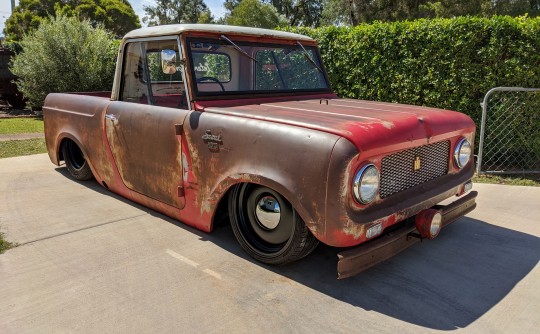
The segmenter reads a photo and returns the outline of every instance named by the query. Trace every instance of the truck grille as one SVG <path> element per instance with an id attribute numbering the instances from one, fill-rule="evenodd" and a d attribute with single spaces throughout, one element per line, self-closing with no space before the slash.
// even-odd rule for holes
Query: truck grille
<path id="1" fill-rule="evenodd" d="M 380 198 L 385 198 L 399 192 L 413 187 L 428 181 L 447 174 L 448 170 L 448 161 L 450 146 L 449 140 L 428 145 L 421 146 L 403 151 L 387 156 L 382 159 L 381 170 L 381 175 Z M 418 156 L 420 163 L 420 168 L 415 171 L 415 161 Z"/>

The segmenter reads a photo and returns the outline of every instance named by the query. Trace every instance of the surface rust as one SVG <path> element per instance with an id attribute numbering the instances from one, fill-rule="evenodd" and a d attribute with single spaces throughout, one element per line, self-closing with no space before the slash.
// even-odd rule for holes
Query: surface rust
<path id="1" fill-rule="evenodd" d="M 389 103 L 342 99 L 330 92 L 259 97 L 239 96 L 234 99 L 194 100 L 188 101 L 193 111 L 116 101 L 103 97 L 106 93 L 98 92 L 95 96 L 51 94 L 47 97 L 44 108 L 46 142 L 51 162 L 61 164 L 60 145 L 63 139 L 73 140 L 81 147 L 98 182 L 118 194 L 204 231 L 211 231 L 213 218 L 219 205 L 233 185 L 246 182 L 262 185 L 276 191 L 289 201 L 317 239 L 331 246 L 347 247 L 366 242 L 365 232 L 367 227 L 376 222 L 387 228 L 460 192 L 463 184 L 473 176 L 473 163 L 458 171 L 452 162 L 452 152 L 457 141 L 464 136 L 472 141 L 474 137 L 474 124 L 468 116 L 453 111 Z M 366 205 L 357 203 L 352 196 L 352 182 L 357 171 L 368 162 L 379 167 L 384 156 L 406 149 L 443 140 L 450 140 L 447 175 Z M 185 85 L 189 89 L 195 84 L 188 74 Z M 190 36 L 209 36 L 204 33 L 189 32 Z M 245 40 L 262 41 L 252 36 Z M 183 56 L 187 57 L 186 49 L 182 47 Z M 180 36 L 184 46 L 186 36 Z"/>
<path id="2" fill-rule="evenodd" d="M 190 111 L 112 101 L 96 97 L 72 97 L 67 105 L 51 105 L 62 96 L 51 97 L 46 109 L 46 135 L 51 159 L 57 162 L 59 140 L 64 136 L 72 137 L 84 150 L 99 182 L 105 182 L 110 190 L 206 231 L 212 230 L 212 218 L 218 205 L 229 188 L 238 183 L 247 182 L 267 186 L 277 191 L 290 201 L 312 232 L 320 241 L 333 246 L 352 246 L 365 242 L 366 224 L 377 221 L 388 227 L 457 193 L 460 185 L 472 176 L 472 164 L 458 173 L 448 156 L 450 174 L 366 206 L 358 204 L 351 196 L 352 179 L 356 171 L 367 161 L 379 167 L 382 157 L 403 148 L 407 148 L 426 142 L 425 126 L 418 124 L 415 128 L 419 132 L 417 140 L 403 140 L 401 132 L 390 138 L 382 121 L 393 123 L 397 131 L 410 116 L 414 118 L 432 109 L 406 106 L 401 113 L 398 105 L 373 103 L 359 101 L 358 105 L 387 109 L 380 117 L 353 117 L 351 110 L 337 108 L 333 105 L 357 105 L 347 100 L 329 99 L 329 104 L 315 104 L 312 96 L 299 100 L 232 106 L 230 101 L 223 102 L 227 107 L 215 107 L 215 100 L 208 107 L 202 102 L 196 106 L 201 110 Z M 454 112 L 437 110 L 431 121 L 431 139 L 451 140 L 452 146 L 463 135 L 470 137 L 469 127 L 463 128 L 459 116 L 455 124 L 449 121 Z M 366 129 L 377 134 L 380 141 L 386 140 L 387 144 L 367 151 L 358 150 L 374 144 L 366 142 L 363 134 Z M 332 110 L 332 116 L 321 116 L 312 110 Z M 284 107 L 304 106 L 302 113 Z M 105 113 L 115 116 L 116 120 L 105 119 Z M 181 123 L 184 129 L 178 133 L 177 127 Z M 317 168 L 298 168 L 298 166 L 317 166 Z M 74 125 L 89 123 L 84 127 Z M 179 196 L 179 186 L 183 190 Z"/>

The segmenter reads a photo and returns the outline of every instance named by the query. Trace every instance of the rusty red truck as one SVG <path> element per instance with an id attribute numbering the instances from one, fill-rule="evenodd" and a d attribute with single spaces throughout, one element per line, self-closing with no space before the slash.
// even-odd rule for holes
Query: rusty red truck
<path id="1" fill-rule="evenodd" d="M 51 161 L 58 166 L 64 161 L 69 173 L 77 180 L 94 179 L 110 191 L 209 233 L 221 212 L 227 212 L 234 233 L 242 248 L 253 258 L 266 264 L 284 264 L 300 259 L 313 251 L 319 242 L 344 249 L 338 255 L 338 278 L 348 277 L 392 256 L 423 238 L 434 239 L 444 226 L 474 209 L 477 192 L 472 191 L 474 123 L 468 116 L 457 112 L 425 107 L 339 98 L 332 92 L 315 40 L 303 35 L 263 29 L 214 25 L 181 24 L 143 28 L 128 33 L 121 42 L 112 93 L 48 94 L 44 107 L 46 145 Z M 438 203 L 453 197 L 454 201 L 443 206 Z"/>

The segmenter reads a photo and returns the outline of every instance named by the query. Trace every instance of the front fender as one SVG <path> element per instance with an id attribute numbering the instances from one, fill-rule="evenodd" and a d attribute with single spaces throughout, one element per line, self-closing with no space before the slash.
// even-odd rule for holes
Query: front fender
<path id="1" fill-rule="evenodd" d="M 335 135 L 294 126 L 239 117 L 194 111 L 186 125 L 185 138 L 189 148 L 185 181 L 186 197 L 192 197 L 191 205 L 195 207 L 200 218 L 209 213 L 213 214 L 224 195 L 233 185 L 246 182 L 258 184 L 274 189 L 289 201 L 316 237 L 323 241 L 325 230 L 325 210 L 327 174 L 333 147 L 340 137 Z"/>

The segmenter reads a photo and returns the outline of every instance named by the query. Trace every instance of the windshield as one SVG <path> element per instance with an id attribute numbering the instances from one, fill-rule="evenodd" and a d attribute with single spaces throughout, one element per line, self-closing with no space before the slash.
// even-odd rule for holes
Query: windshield
<path id="1" fill-rule="evenodd" d="M 191 64 L 191 74 L 195 81 L 196 94 L 200 96 L 229 95 L 229 94 L 286 93 L 325 91 L 329 89 L 316 47 L 299 44 L 290 45 L 251 43 L 232 40 L 225 36 L 220 39 L 188 39 L 188 51 Z"/>

